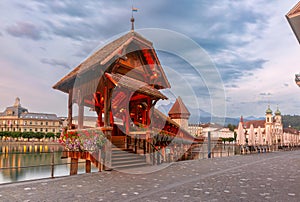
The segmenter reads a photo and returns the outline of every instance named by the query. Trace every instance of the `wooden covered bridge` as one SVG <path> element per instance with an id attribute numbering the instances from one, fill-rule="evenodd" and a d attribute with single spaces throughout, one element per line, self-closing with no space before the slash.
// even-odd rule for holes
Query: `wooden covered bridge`
<path id="1" fill-rule="evenodd" d="M 189 158 L 187 154 L 191 146 L 201 143 L 202 139 L 197 139 L 192 136 L 176 122 L 156 109 L 154 107 L 158 100 L 169 99 L 158 90 L 170 88 L 169 83 L 154 49 L 152 43 L 136 32 L 132 30 L 131 31 L 101 48 L 80 64 L 73 70 L 54 85 L 53 88 L 59 90 L 68 94 L 68 130 L 84 130 L 84 107 L 88 107 L 97 113 L 97 127 L 92 130 L 102 131 L 107 140 L 103 148 L 101 157 L 93 159 L 99 165 L 104 164 L 104 169 L 113 169 L 129 166 L 139 166 L 145 164 L 155 164 L 165 161 L 172 161 Z M 78 106 L 78 125 L 72 129 L 73 106 L 76 102 Z M 180 105 L 178 111 L 177 118 L 180 118 Z M 139 154 L 134 157 L 128 154 L 134 153 Z M 73 155 L 71 159 L 81 158 Z M 181 118 L 187 119 L 186 114 Z M 184 105 L 181 109 L 186 109 Z"/>

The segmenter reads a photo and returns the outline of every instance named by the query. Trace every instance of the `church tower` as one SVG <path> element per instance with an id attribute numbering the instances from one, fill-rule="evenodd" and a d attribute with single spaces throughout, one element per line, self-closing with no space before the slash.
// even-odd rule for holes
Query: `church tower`
<path id="1" fill-rule="evenodd" d="M 271 109 L 270 110 L 270 106 L 268 106 L 268 109 L 266 111 L 266 124 L 270 124 L 273 123 L 273 117 L 272 113 L 273 113 Z"/>
<path id="2" fill-rule="evenodd" d="M 187 131 L 188 131 L 188 120 L 190 116 L 190 113 L 185 105 L 182 100 L 180 96 L 176 99 L 176 101 L 170 110 L 168 114 L 170 118 L 176 122 L 176 123 L 180 125 L 181 128 Z"/>
<path id="3" fill-rule="evenodd" d="M 277 110 L 275 112 L 275 123 L 280 124 L 282 124 L 282 120 L 281 113 L 278 108 L 277 106 Z"/>
<path id="4" fill-rule="evenodd" d="M 274 125 L 274 129 L 273 129 L 275 137 L 276 142 L 278 145 L 282 144 L 283 136 L 283 127 L 281 113 L 278 108 L 278 106 L 276 112 L 275 110 Z"/>
<path id="5" fill-rule="evenodd" d="M 266 132 L 268 129 L 271 133 L 272 130 L 273 118 L 272 112 L 273 114 L 272 110 L 271 110 L 269 105 L 268 104 L 268 109 L 266 111 L 266 119 L 265 124 Z"/>

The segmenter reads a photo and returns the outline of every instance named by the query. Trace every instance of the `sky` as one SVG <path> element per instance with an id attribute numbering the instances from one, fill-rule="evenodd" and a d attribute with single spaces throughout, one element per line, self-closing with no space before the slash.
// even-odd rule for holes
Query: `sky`
<path id="1" fill-rule="evenodd" d="M 132 4 L 138 8 L 138 12 L 134 13 L 136 30 L 152 28 L 166 30 L 181 34 L 194 42 L 207 54 L 222 82 L 215 84 L 223 90 L 225 103 L 222 109 L 227 117 L 252 116 L 263 116 L 269 104 L 274 112 L 278 106 L 283 114 L 300 114 L 300 89 L 294 82 L 295 73 L 300 73 L 300 47 L 285 17 L 288 12 L 299 0 L 284 1 L 280 0 L 216 0 L 212 1 L 198 0 L 181 1 L 177 0 L 155 0 L 151 1 L 137 0 Z M 22 106 L 27 108 L 32 112 L 55 113 L 59 116 L 67 116 L 67 94 L 55 90 L 51 87 L 64 76 L 83 61 L 95 48 L 102 45 L 113 36 L 128 32 L 131 27 L 130 23 L 132 0 L 112 1 L 98 0 L 79 1 L 63 0 L 29 0 L 25 1 L 13 0 L 0 0 L 0 111 L 13 104 L 16 97 L 20 97 Z M 158 51 L 158 56 L 166 72 L 171 84 L 176 88 L 170 67 L 174 66 L 176 75 L 184 74 L 188 75 L 188 83 L 193 85 L 197 78 L 202 79 L 195 92 L 197 104 L 181 94 L 185 91 L 179 88 L 175 96 L 181 96 L 189 109 L 200 108 L 205 111 L 212 113 L 212 105 L 220 98 L 214 97 L 212 102 L 212 93 L 203 75 L 196 77 L 189 71 L 178 71 L 190 65 L 185 59 L 174 57 L 170 54 Z M 161 44 L 154 44 L 155 49 Z"/>

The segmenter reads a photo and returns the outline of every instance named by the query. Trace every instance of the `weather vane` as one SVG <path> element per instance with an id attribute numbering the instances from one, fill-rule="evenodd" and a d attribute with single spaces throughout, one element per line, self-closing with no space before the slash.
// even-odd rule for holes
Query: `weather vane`
<path id="1" fill-rule="evenodd" d="M 138 9 L 137 8 L 133 6 L 133 0 L 132 1 L 132 5 L 131 9 L 132 11 L 131 22 L 132 26 L 131 30 L 134 31 L 134 20 L 135 22 L 133 15 L 133 13 L 138 11 Z"/>

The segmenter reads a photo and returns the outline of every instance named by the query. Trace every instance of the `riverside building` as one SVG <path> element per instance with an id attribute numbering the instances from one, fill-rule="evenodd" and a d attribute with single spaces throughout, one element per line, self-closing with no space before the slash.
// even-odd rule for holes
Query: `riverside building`
<path id="1" fill-rule="evenodd" d="M 56 133 L 60 132 L 61 128 L 60 120 L 56 114 L 40 113 L 29 112 L 26 108 L 22 107 L 20 102 L 20 98 L 17 97 L 13 106 L 7 107 L 4 112 L 0 113 L 0 131 L 23 132 L 42 132 L 47 133 L 49 132 Z"/>

